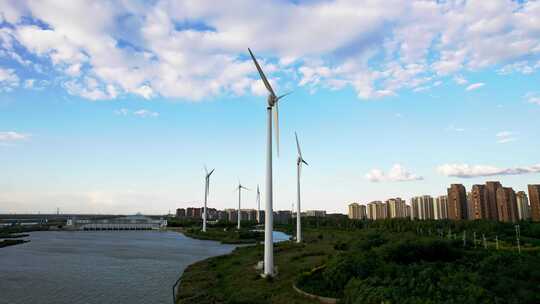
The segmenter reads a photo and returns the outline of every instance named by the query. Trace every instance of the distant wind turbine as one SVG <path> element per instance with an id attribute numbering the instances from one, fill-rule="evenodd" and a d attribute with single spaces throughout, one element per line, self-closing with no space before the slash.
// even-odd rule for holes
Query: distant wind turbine
<path id="1" fill-rule="evenodd" d="M 295 131 L 295 136 L 297 147 L 298 156 L 297 159 L 297 213 L 297 217 L 296 215 L 297 223 L 297 243 L 301 243 L 302 239 L 301 230 L 301 198 L 300 183 L 302 164 L 308 165 L 308 163 L 303 159 L 299 142 L 297 135 Z"/>
<path id="2" fill-rule="evenodd" d="M 241 192 L 243 189 L 249 191 L 249 189 L 241 185 L 240 180 L 239 183 L 236 189 L 238 192 L 238 205 L 237 220 L 238 218 L 237 229 L 239 230 L 241 227 Z"/>
<path id="3" fill-rule="evenodd" d="M 269 94 L 267 100 L 267 149 L 266 170 L 266 174 L 265 225 L 264 263 L 264 276 L 274 276 L 273 241 L 273 190 L 272 167 L 272 112 L 274 115 L 275 131 L 277 154 L 279 158 L 279 119 L 278 104 L 279 100 L 285 97 L 288 93 L 278 96 L 275 93 L 255 57 L 250 48 L 247 48 L 262 80 Z"/>
<path id="4" fill-rule="evenodd" d="M 210 176 L 211 176 L 215 169 L 212 169 L 209 173 L 208 170 L 205 165 L 204 170 L 205 168 L 205 190 L 204 203 L 203 222 L 203 232 L 206 232 L 207 220 L 207 201 L 209 193 Z"/>
<path id="5" fill-rule="evenodd" d="M 260 216 L 260 194 L 259 185 L 257 185 L 256 201 L 257 203 L 257 222 L 259 225 L 261 221 Z"/>

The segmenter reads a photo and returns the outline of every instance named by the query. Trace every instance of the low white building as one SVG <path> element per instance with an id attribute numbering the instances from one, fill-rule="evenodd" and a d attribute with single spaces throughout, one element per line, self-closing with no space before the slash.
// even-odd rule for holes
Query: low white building
<path id="1" fill-rule="evenodd" d="M 71 226 L 80 230 L 102 231 L 111 230 L 155 230 L 162 229 L 167 227 L 167 220 L 163 219 L 153 219 L 139 214 L 134 215 L 109 219 L 95 220 L 82 219 L 80 220 L 74 219 L 69 219 L 66 226 Z"/>

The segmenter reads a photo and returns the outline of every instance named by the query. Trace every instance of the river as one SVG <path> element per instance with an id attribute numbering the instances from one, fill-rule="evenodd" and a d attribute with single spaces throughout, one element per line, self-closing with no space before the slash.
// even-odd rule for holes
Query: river
<path id="1" fill-rule="evenodd" d="M 217 242 L 196 240 L 175 232 L 141 231 L 77 232 L 59 232 L 45 231 L 31 233 L 29 238 L 32 242 L 0 249 L 0 304 L 73 304 L 77 303 L 92 304 L 105 304 L 109 303 L 122 304 L 147 304 L 172 303 L 172 285 L 187 266 L 197 261 L 213 256 L 227 254 L 236 247 L 232 245 L 224 245 Z M 287 238 L 283 233 L 277 233 L 276 237 L 281 240 Z"/>

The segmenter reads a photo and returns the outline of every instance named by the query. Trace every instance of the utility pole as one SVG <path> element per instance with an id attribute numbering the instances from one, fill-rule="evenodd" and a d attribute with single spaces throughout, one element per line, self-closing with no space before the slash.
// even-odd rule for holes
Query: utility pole
<path id="1" fill-rule="evenodd" d="M 499 244 L 498 237 L 497 234 L 495 238 L 496 244 L 496 250 L 499 250 Z"/>
<path id="2" fill-rule="evenodd" d="M 484 247 L 484 249 L 487 249 L 487 244 L 485 236 L 485 234 L 482 234 L 483 243 Z"/>
<path id="3" fill-rule="evenodd" d="M 476 233 L 474 230 L 473 235 L 473 236 L 474 248 L 478 247 L 477 246 Z"/>
<path id="4" fill-rule="evenodd" d="M 462 236 L 463 242 L 463 247 L 467 246 L 466 245 L 466 230 L 464 230 L 463 233 L 463 238 Z"/>

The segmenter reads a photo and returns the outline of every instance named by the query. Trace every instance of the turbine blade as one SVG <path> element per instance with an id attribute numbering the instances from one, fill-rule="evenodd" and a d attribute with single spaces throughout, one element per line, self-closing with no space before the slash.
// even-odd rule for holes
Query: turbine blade
<path id="1" fill-rule="evenodd" d="M 287 96 L 291 94 L 292 92 L 293 94 L 293 91 L 289 91 L 291 92 L 288 92 L 284 94 L 283 94 L 276 98 L 276 101 L 278 101 Z"/>
<path id="2" fill-rule="evenodd" d="M 277 156 L 279 157 L 280 152 L 279 145 L 279 112 L 278 103 L 276 102 L 274 106 L 274 122 L 275 138 L 276 142 Z"/>
<path id="3" fill-rule="evenodd" d="M 295 131 L 295 136 L 297 148 L 298 155 L 300 159 L 302 159 L 302 155 L 300 146 L 297 134 Z"/>
<path id="4" fill-rule="evenodd" d="M 249 188 L 242 186 L 240 187 L 245 190 L 251 191 Z"/>
<path id="5" fill-rule="evenodd" d="M 255 65 L 265 86 L 271 95 L 275 96 L 275 94 L 263 71 L 255 57 L 250 48 L 248 48 L 248 50 Z"/>
<path id="6" fill-rule="evenodd" d="M 303 159 L 301 159 L 302 163 L 303 163 L 308 166 L 310 165 Z"/>
<path id="7" fill-rule="evenodd" d="M 216 169 L 212 169 L 207 175 L 209 178 L 215 170 Z"/>
<path id="8" fill-rule="evenodd" d="M 206 165 L 204 165 L 204 169 L 207 176 L 208 174 L 208 170 Z"/>

